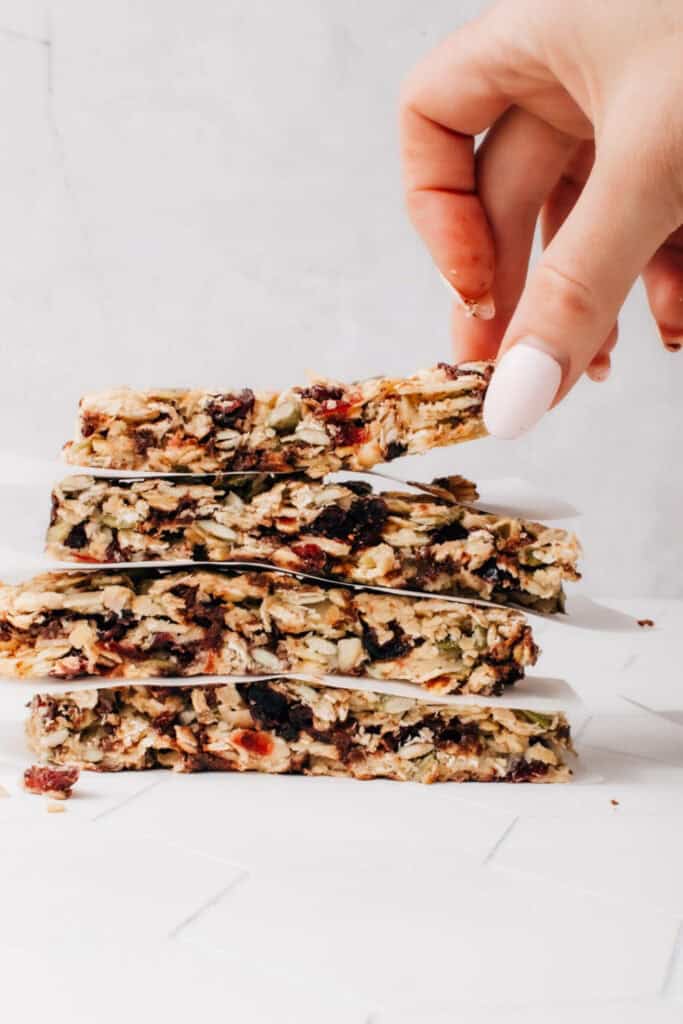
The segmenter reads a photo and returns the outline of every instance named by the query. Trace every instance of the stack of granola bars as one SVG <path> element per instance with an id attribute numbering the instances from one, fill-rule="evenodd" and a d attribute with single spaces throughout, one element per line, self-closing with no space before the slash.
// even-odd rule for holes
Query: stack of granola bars
<path id="1" fill-rule="evenodd" d="M 566 781 L 570 731 L 565 715 L 505 707 L 505 694 L 539 655 L 523 608 L 552 615 L 563 610 L 563 581 L 577 578 L 577 539 L 562 530 L 478 509 L 475 487 L 457 476 L 382 492 L 366 480 L 338 479 L 340 470 L 364 471 L 389 460 L 483 435 L 481 409 L 492 366 L 485 363 L 439 366 L 402 380 L 380 378 L 349 385 L 322 381 L 280 393 L 118 390 L 82 399 L 77 438 L 64 449 L 69 463 L 99 471 L 67 477 L 53 491 L 47 554 L 79 567 L 45 574 L 23 584 L 0 586 L 0 673 L 59 680 L 59 691 L 33 697 L 28 728 L 30 745 L 47 763 L 110 770 L 170 767 L 179 771 L 212 770 L 276 772 L 424 781 Z M 391 693 L 390 681 L 413 684 L 415 696 Z M 442 698 L 452 694 L 468 695 L 466 704 Z"/>

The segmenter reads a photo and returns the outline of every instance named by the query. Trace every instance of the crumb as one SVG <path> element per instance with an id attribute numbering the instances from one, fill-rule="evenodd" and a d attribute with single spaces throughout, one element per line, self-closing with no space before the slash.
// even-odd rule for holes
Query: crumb
<path id="1" fill-rule="evenodd" d="M 8 798 L 10 795 L 9 791 L 4 787 L 5 786 L 0 785 L 0 798 Z"/>
<path id="2" fill-rule="evenodd" d="M 619 806 L 619 801 L 615 799 L 611 799 L 610 802 L 612 806 Z"/>
<path id="3" fill-rule="evenodd" d="M 73 787 L 79 778 L 79 769 L 75 767 L 62 767 L 56 768 L 38 765 L 33 765 L 24 772 L 24 788 L 31 793 L 41 795 L 46 795 L 56 800 L 65 800 L 71 796 Z"/>
<path id="4" fill-rule="evenodd" d="M 645 628 L 651 628 L 655 626 L 654 620 L 647 618 L 639 619 L 637 621 L 638 626 Z"/>
<path id="5" fill-rule="evenodd" d="M 63 813 L 66 809 L 63 800 L 59 801 L 49 800 L 47 803 L 47 812 L 52 814 L 53 813 Z"/>

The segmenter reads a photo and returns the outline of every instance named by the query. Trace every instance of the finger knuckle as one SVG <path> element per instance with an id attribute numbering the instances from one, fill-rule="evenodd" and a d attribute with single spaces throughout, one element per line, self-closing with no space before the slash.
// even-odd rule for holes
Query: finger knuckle
<path id="1" fill-rule="evenodd" d="M 560 267 L 550 263 L 545 263 L 539 268 L 537 284 L 542 296 L 544 305 L 552 308 L 553 312 L 564 318 L 585 321 L 593 319 L 598 311 L 597 299 L 591 287 Z"/>

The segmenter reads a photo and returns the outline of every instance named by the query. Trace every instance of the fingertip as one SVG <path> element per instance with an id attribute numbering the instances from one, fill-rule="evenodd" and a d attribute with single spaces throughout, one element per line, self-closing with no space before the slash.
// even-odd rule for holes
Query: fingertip
<path id="1" fill-rule="evenodd" d="M 611 371 L 611 361 L 609 355 L 603 355 L 593 360 L 586 370 L 586 374 L 590 380 L 596 383 L 601 383 L 607 380 Z"/>
<path id="2" fill-rule="evenodd" d="M 680 351 L 683 346 L 683 331 L 679 328 L 673 328 L 659 324 L 657 326 L 663 344 L 666 350 L 672 353 Z"/>
<path id="3" fill-rule="evenodd" d="M 455 303 L 453 308 L 451 321 L 453 354 L 455 363 L 471 361 L 494 361 L 497 355 L 503 330 L 496 322 L 496 318 L 485 320 L 467 315 L 460 304 Z"/>

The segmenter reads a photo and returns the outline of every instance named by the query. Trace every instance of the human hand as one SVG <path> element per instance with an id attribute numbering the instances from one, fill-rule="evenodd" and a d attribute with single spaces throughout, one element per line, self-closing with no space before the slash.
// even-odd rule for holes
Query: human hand
<path id="1" fill-rule="evenodd" d="M 447 39 L 415 68 L 405 84 L 400 108 L 407 209 L 442 275 L 461 298 L 453 312 L 456 360 L 498 358 L 483 413 L 491 435 L 514 438 L 529 429 L 570 390 L 584 371 L 595 381 L 606 379 L 617 334 L 617 315 L 633 283 L 642 273 L 652 312 L 667 350 L 678 351 L 683 343 L 683 6 L 678 0 L 505 0 Z M 526 279 L 534 228 L 540 215 L 545 253 Z M 474 136 L 488 129 L 485 140 L 475 155 Z"/>

